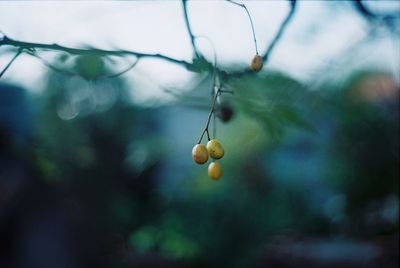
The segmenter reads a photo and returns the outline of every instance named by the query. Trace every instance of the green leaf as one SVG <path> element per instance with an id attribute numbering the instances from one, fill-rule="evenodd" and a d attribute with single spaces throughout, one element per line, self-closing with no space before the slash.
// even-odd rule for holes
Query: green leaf
<path id="1" fill-rule="evenodd" d="M 292 126 L 308 131 L 315 132 L 315 128 L 303 115 L 309 106 L 310 101 L 308 97 L 309 94 L 301 83 L 291 78 L 280 73 L 269 73 L 263 76 L 249 76 L 239 79 L 232 80 L 229 86 L 233 88 L 235 92 L 235 100 L 238 107 L 249 116 L 254 118 L 264 125 L 267 132 L 275 139 L 279 139 L 284 133 L 285 127 Z"/>

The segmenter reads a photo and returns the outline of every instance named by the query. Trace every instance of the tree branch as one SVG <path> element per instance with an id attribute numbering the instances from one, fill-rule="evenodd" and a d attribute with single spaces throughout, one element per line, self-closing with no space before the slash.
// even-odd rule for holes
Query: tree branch
<path id="1" fill-rule="evenodd" d="M 356 9 L 364 16 L 368 19 L 378 19 L 389 20 L 393 19 L 398 18 L 400 17 L 400 13 L 396 12 L 390 13 L 383 13 L 379 14 L 372 11 L 360 0 L 356 0 L 353 2 Z"/>
<path id="2" fill-rule="evenodd" d="M 22 51 L 21 47 L 14 56 L 1 72 L 0 75 L 0 79 L 8 69 L 16 59 L 22 52 Z"/>
<path id="3" fill-rule="evenodd" d="M 74 55 L 86 55 L 109 56 L 121 56 L 132 55 L 138 58 L 156 58 L 180 65 L 187 68 L 191 66 L 191 64 L 185 61 L 177 59 L 160 54 L 149 54 L 143 53 L 124 50 L 106 50 L 94 48 L 86 49 L 65 47 L 57 44 L 49 44 L 33 43 L 14 40 L 5 36 L 0 41 L 0 46 L 11 46 L 30 51 L 37 49 L 39 49 L 65 52 Z"/>
<path id="4" fill-rule="evenodd" d="M 296 0 L 290 0 L 290 10 L 284 21 L 282 23 L 277 33 L 272 41 L 269 46 L 267 50 L 262 57 L 264 62 L 268 61 L 268 59 L 277 42 L 278 42 L 286 28 L 288 24 L 292 18 L 294 14 L 296 6 Z"/>
<path id="5" fill-rule="evenodd" d="M 398 25 L 396 22 L 396 20 L 400 19 L 400 13 L 398 12 L 388 12 L 380 13 L 371 11 L 371 9 L 366 6 L 361 0 L 355 0 L 353 3 L 356 10 L 370 22 L 380 21 L 384 23 L 388 28 L 395 32 L 398 31 Z"/>
<path id="6" fill-rule="evenodd" d="M 80 48 L 74 48 L 63 46 L 56 44 L 48 44 L 25 42 L 11 39 L 5 35 L 0 40 L 0 46 L 10 46 L 18 48 L 20 50 L 26 50 L 30 55 L 42 58 L 33 52 L 38 49 L 53 51 L 59 51 L 75 55 L 86 55 L 109 56 L 126 56 L 131 55 L 137 57 L 137 61 L 141 58 L 158 58 L 184 67 L 189 71 L 193 69 L 193 64 L 183 60 L 180 60 L 160 54 L 149 54 L 125 50 L 108 50 L 93 48 L 86 49 Z M 269 57 L 281 37 L 288 24 L 292 18 L 295 12 L 296 0 L 290 0 L 290 10 L 284 21 L 282 23 L 277 33 L 266 51 L 262 56 L 265 65 Z M 249 68 L 243 70 L 229 73 L 216 67 L 215 70 L 219 75 L 222 80 L 228 80 L 229 78 L 240 77 L 244 75 L 247 75 L 255 73 Z M 187 0 L 182 0 L 186 24 L 193 48 L 197 57 L 198 55 L 195 44 L 195 36 L 192 34 L 187 14 Z M 44 63 L 54 70 L 63 72 L 64 71 L 46 62 Z M 116 74 L 116 76 L 120 75 L 131 69 L 135 66 L 136 62 L 135 62 L 126 70 Z M 6 66 L 6 70 L 12 63 L 16 57 Z M 4 69 L 1 74 L 5 73 Z M 234 1 L 228 1 L 232 3 Z"/>
<path id="7" fill-rule="evenodd" d="M 271 54 L 273 49 L 276 45 L 280 39 L 288 25 L 288 24 L 293 17 L 295 13 L 296 6 L 297 0 L 289 0 L 290 2 L 290 8 L 289 12 L 280 26 L 280 27 L 274 38 L 266 51 L 262 56 L 265 65 L 269 58 Z M 233 77 L 239 77 L 243 75 L 248 75 L 254 73 L 250 68 L 247 68 L 247 69 L 243 71 L 239 71 L 231 73 L 228 73 L 224 71 L 218 70 L 218 71 L 220 75 L 223 80 L 226 80 Z"/>
<path id="8" fill-rule="evenodd" d="M 187 0 L 182 0 L 182 3 L 184 15 L 185 24 L 189 35 L 193 50 L 195 54 L 196 58 L 199 58 L 199 56 L 195 43 L 195 37 L 192 32 L 188 16 L 187 5 Z"/>

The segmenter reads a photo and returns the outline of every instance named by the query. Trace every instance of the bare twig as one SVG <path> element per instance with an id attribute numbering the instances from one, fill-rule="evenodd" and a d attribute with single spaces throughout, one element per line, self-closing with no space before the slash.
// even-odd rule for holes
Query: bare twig
<path id="1" fill-rule="evenodd" d="M 399 29 L 398 25 L 399 27 L 398 21 L 400 18 L 400 12 L 375 12 L 373 11 L 364 4 L 363 1 L 359 0 L 354 0 L 356 1 L 353 1 L 354 6 L 358 12 L 370 22 L 381 22 L 391 30 L 394 32 L 398 33 Z"/>
<path id="2" fill-rule="evenodd" d="M 353 3 L 356 9 L 364 16 L 369 19 L 382 19 L 386 20 L 391 19 L 400 18 L 400 14 L 399 12 L 387 13 L 376 13 L 372 11 L 360 0 L 355 0 Z"/>
<path id="3" fill-rule="evenodd" d="M 202 140 L 205 133 L 207 133 L 207 137 L 209 141 L 210 139 L 209 131 L 209 127 L 210 121 L 212 116 L 215 111 L 215 106 L 217 97 L 221 94 L 220 93 L 218 89 L 214 96 L 211 107 L 211 109 L 208 116 L 207 120 L 206 125 L 198 142 L 198 144 L 200 144 Z"/>
<path id="4" fill-rule="evenodd" d="M 71 71 L 60 68 L 50 63 L 45 59 L 36 53 L 31 53 L 33 52 L 29 53 L 28 54 L 39 59 L 42 63 L 43 64 L 50 69 L 54 71 L 65 75 L 72 76 L 78 75 L 78 74 Z"/>
<path id="5" fill-rule="evenodd" d="M 189 35 L 192 47 L 195 54 L 196 58 L 199 58 L 199 56 L 195 43 L 195 37 L 192 32 L 189 20 L 187 8 L 187 0 L 182 0 L 182 3 L 184 15 L 185 24 Z"/>
<path id="6" fill-rule="evenodd" d="M 63 69 L 55 65 L 50 63 L 45 59 L 36 53 L 32 52 L 30 53 L 28 53 L 28 54 L 37 58 L 47 67 L 52 70 L 68 76 L 77 76 L 81 74 L 74 72 L 73 72 L 69 70 Z M 138 57 L 137 59 L 136 57 L 135 61 L 126 68 L 121 71 L 112 74 L 108 74 L 100 75 L 95 78 L 100 79 L 115 78 L 120 76 L 124 74 L 134 68 L 139 61 Z"/>
<path id="7" fill-rule="evenodd" d="M 0 75 L 0 79 L 8 69 L 21 53 L 22 53 L 23 49 L 20 48 L 14 56 L 1 72 Z"/>
<path id="8" fill-rule="evenodd" d="M 287 28 L 288 24 L 293 17 L 295 13 L 296 4 L 296 0 L 289 0 L 290 2 L 290 9 L 287 15 L 280 26 L 279 30 L 270 44 L 267 50 L 262 56 L 265 65 L 268 60 L 271 54 L 273 49 L 276 45 L 280 39 L 285 29 Z M 254 73 L 249 67 L 245 70 L 239 71 L 231 73 L 229 73 L 219 70 L 220 77 L 224 80 L 227 80 L 231 78 L 236 78 L 240 77 L 244 75 L 249 75 Z"/>
<path id="9" fill-rule="evenodd" d="M 216 138 L 217 132 L 216 118 L 216 114 L 217 113 L 213 112 L 213 136 L 212 136 L 214 140 Z"/>
<path id="10" fill-rule="evenodd" d="M 250 22 L 253 36 L 254 41 L 255 49 L 257 56 L 259 53 L 257 43 L 255 31 L 254 25 L 250 14 L 246 6 L 246 5 L 238 3 L 232 0 L 226 0 L 231 3 L 239 6 L 245 9 L 246 12 Z"/>
<path id="11" fill-rule="evenodd" d="M 272 41 L 269 46 L 267 50 L 262 57 L 264 62 L 266 62 L 268 59 L 271 53 L 277 42 L 278 42 L 286 28 L 291 19 L 294 14 L 296 6 L 296 0 L 290 0 L 290 10 L 284 21 L 282 23 L 277 33 Z"/>
<path id="12" fill-rule="evenodd" d="M 64 52 L 73 55 L 85 55 L 108 56 L 135 56 L 138 60 L 142 58 L 153 58 L 160 59 L 182 66 L 189 70 L 193 67 L 193 64 L 183 60 L 179 60 L 162 54 L 149 54 L 125 50 L 107 50 L 95 48 L 73 48 L 55 44 L 45 44 L 20 41 L 12 39 L 5 35 L 0 40 L 0 46 L 10 46 L 15 47 L 24 51 L 31 52 L 27 54 L 41 58 L 36 54 L 37 50 L 54 51 Z M 265 64 L 277 43 L 280 39 L 289 22 L 292 18 L 295 12 L 296 0 L 289 0 L 291 4 L 290 10 L 287 16 L 281 25 L 274 39 L 273 39 L 264 55 L 262 56 Z M 231 78 L 235 78 L 254 73 L 248 67 L 247 69 L 229 73 L 216 67 L 214 72 L 223 80 L 227 80 Z M 195 46 L 195 36 L 193 36 L 187 16 L 187 12 L 185 12 L 185 19 L 194 50 L 198 53 Z M 46 65 L 54 70 L 63 72 L 63 70 L 48 63 Z M 120 75 L 134 67 L 136 63 L 133 63 L 132 66 L 125 71 L 122 71 Z M 255 44 L 256 42 L 254 28 L 251 22 Z M 183 1 L 184 11 L 186 10 L 186 0 Z M 242 6 L 242 5 L 232 1 L 233 0 L 227 0 L 230 2 Z M 7 70 L 12 63 L 13 59 L 6 67 Z M 5 70 L 1 71 L 3 75 Z"/>
<path id="13" fill-rule="evenodd" d="M 38 49 L 46 50 L 59 51 L 65 52 L 74 55 L 86 55 L 109 56 L 123 56 L 132 55 L 138 58 L 156 58 L 161 59 L 177 64 L 181 65 L 185 67 L 189 67 L 192 65 L 190 63 L 160 54 L 149 54 L 131 51 L 123 50 L 108 50 L 93 48 L 88 49 L 74 48 L 67 47 L 56 44 L 46 44 L 26 42 L 14 40 L 4 35 L 4 38 L 0 40 L 0 46 L 12 46 L 27 50 Z"/>
<path id="14" fill-rule="evenodd" d="M 139 59 L 136 59 L 129 67 L 121 71 L 117 72 L 113 74 L 111 74 L 98 77 L 100 78 L 115 78 L 120 76 L 126 73 L 135 67 L 139 61 Z"/>

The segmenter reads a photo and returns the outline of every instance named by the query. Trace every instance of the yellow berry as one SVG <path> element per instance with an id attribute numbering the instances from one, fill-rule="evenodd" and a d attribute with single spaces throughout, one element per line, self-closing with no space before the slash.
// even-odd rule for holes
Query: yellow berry
<path id="1" fill-rule="evenodd" d="M 261 70 L 263 66 L 263 62 L 262 57 L 257 54 L 253 57 L 253 58 L 250 65 L 251 70 L 254 70 L 252 71 L 257 72 Z"/>
<path id="2" fill-rule="evenodd" d="M 192 157 L 194 161 L 198 164 L 204 164 L 208 159 L 208 153 L 206 148 L 205 145 L 201 144 L 197 144 L 193 147 L 192 152 Z"/>
<path id="3" fill-rule="evenodd" d="M 222 175 L 223 172 L 221 167 L 219 163 L 215 162 L 213 162 L 209 164 L 208 169 L 208 174 L 211 179 L 215 180 L 219 180 Z"/>
<path id="4" fill-rule="evenodd" d="M 223 157 L 224 155 L 224 150 L 221 144 L 218 140 L 214 139 L 213 139 L 209 141 L 208 140 L 207 146 L 207 150 L 210 156 L 215 159 L 219 159 Z"/>

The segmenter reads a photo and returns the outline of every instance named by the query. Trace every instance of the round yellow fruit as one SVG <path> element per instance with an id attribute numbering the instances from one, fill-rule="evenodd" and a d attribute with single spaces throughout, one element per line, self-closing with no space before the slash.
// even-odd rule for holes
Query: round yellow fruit
<path id="1" fill-rule="evenodd" d="M 211 179 L 215 180 L 219 180 L 222 175 L 223 171 L 219 163 L 215 162 L 213 162 L 209 164 L 208 169 L 208 174 Z"/>
<path id="2" fill-rule="evenodd" d="M 224 155 L 224 150 L 221 144 L 218 140 L 214 139 L 208 141 L 207 145 L 207 149 L 208 153 L 211 157 L 215 159 L 219 159 L 223 157 Z"/>
<path id="3" fill-rule="evenodd" d="M 251 70 L 254 70 L 252 71 L 257 72 L 261 70 L 263 66 L 263 61 L 261 56 L 257 54 L 253 57 L 253 58 L 250 65 Z"/>
<path id="4" fill-rule="evenodd" d="M 201 144 L 197 144 L 193 147 L 192 152 L 192 157 L 194 161 L 198 164 L 204 164 L 208 159 L 208 152 L 205 145 Z"/>

